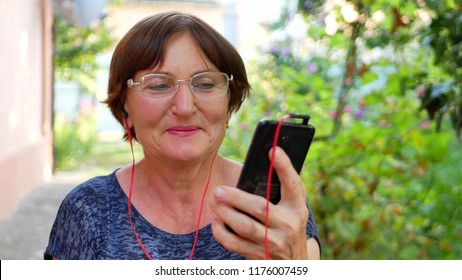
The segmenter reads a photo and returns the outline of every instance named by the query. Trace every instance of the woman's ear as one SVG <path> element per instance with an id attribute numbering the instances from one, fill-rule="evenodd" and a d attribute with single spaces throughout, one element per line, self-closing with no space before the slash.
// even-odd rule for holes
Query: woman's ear
<path id="1" fill-rule="evenodd" d="M 123 113 L 124 117 L 123 121 L 123 125 L 126 130 L 128 130 L 132 127 L 132 123 L 130 117 L 129 119 L 129 115 L 128 113 L 124 108 Z"/>

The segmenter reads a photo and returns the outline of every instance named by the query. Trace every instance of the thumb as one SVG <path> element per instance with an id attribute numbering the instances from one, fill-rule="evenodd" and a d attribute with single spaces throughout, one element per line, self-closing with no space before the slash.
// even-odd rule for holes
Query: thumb
<path id="1" fill-rule="evenodd" d="M 276 147 L 273 166 L 279 178 L 281 185 L 281 201 L 286 202 L 291 202 L 295 203 L 300 201 L 304 203 L 306 195 L 306 190 L 300 176 L 294 168 L 289 157 L 287 155 L 282 148 Z M 270 161 L 272 156 L 272 148 L 269 153 Z M 301 201 L 300 198 L 304 198 Z"/>

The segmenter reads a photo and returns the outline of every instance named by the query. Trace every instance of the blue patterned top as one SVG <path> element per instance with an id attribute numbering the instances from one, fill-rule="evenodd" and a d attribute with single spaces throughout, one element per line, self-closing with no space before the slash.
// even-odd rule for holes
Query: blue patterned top
<path id="1" fill-rule="evenodd" d="M 61 259 L 147 259 L 136 239 L 130 224 L 127 213 L 127 204 L 128 200 L 114 173 L 106 176 L 95 177 L 80 185 L 70 192 L 63 201 L 59 209 L 50 234 L 49 243 L 44 254 L 45 260 L 54 257 Z M 195 236 L 195 232 L 187 234 L 172 234 L 155 227 L 142 217 L 132 205 L 131 212 L 134 225 L 143 244 L 153 259 L 172 260 L 188 259 Z M 213 237 L 211 226 L 207 225 L 200 230 L 193 259 L 243 259 L 243 257 L 224 248 Z M 314 236 L 319 241 L 318 233 L 311 213 L 307 226 L 307 238 Z"/>

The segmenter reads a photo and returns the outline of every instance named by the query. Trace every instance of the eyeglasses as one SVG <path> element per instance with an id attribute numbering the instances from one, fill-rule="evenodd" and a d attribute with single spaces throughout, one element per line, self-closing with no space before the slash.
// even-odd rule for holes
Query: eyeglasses
<path id="1" fill-rule="evenodd" d="M 228 90 L 229 82 L 233 80 L 233 76 L 229 77 L 226 73 L 218 72 L 205 72 L 194 75 L 187 80 L 180 80 L 167 74 L 147 74 L 140 78 L 138 82 L 134 82 L 133 79 L 128 79 L 127 84 L 128 88 L 137 87 L 141 97 L 152 100 L 159 100 L 174 96 L 177 92 L 181 82 L 188 82 L 191 90 L 196 95 L 202 97 L 218 97 L 227 94 Z"/>

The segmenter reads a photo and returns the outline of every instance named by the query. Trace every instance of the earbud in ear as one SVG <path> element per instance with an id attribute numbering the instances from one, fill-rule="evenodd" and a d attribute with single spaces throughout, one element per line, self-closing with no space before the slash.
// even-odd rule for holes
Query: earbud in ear
<path id="1" fill-rule="evenodd" d="M 124 126 L 127 131 L 129 131 L 128 120 L 127 118 L 124 118 Z"/>
<path id="2" fill-rule="evenodd" d="M 128 113 L 124 110 L 123 109 L 124 121 L 123 119 L 124 128 L 127 130 L 129 130 L 128 121 Z"/>

